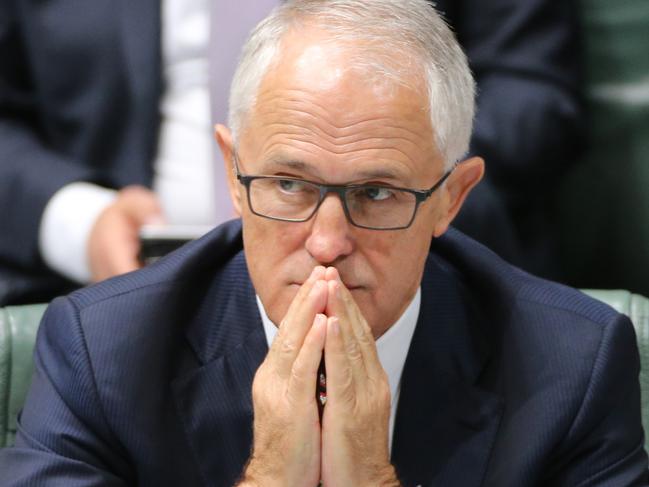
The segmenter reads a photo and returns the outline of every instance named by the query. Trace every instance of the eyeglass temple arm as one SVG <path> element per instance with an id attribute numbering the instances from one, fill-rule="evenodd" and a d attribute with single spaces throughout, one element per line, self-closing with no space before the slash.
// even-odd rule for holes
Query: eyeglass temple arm
<path id="1" fill-rule="evenodd" d="M 425 197 L 425 199 L 431 196 L 437 189 L 444 184 L 444 183 L 450 176 L 458 165 L 457 161 L 453 165 L 432 187 L 422 193 Z"/>

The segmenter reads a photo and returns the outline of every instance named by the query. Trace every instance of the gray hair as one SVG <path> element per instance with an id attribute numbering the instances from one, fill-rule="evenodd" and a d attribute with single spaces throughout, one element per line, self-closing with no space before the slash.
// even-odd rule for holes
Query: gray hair
<path id="1" fill-rule="evenodd" d="M 436 144 L 448 167 L 463 157 L 468 150 L 475 108 L 475 86 L 466 57 L 450 28 L 427 0 L 288 0 L 278 7 L 253 30 L 243 48 L 240 60 L 232 82 L 229 104 L 229 124 L 234 140 L 238 138 L 246 119 L 254 106 L 261 81 L 274 63 L 278 61 L 282 38 L 288 31 L 306 25 L 316 27 L 332 33 L 332 42 L 339 42 L 360 52 L 352 61 L 354 67 L 383 76 L 403 85 L 411 86 L 413 73 L 423 77 L 427 85 L 428 106 Z"/>

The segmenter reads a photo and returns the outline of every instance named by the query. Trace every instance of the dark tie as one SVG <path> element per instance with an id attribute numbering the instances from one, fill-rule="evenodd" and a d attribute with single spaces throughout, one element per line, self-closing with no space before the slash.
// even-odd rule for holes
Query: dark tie
<path id="1" fill-rule="evenodd" d="M 322 416 L 325 404 L 327 399 L 326 386 L 326 373 L 324 356 L 323 356 L 320 363 L 318 371 L 317 383 L 316 392 L 316 400 L 318 407 L 320 418 L 322 421 Z"/>

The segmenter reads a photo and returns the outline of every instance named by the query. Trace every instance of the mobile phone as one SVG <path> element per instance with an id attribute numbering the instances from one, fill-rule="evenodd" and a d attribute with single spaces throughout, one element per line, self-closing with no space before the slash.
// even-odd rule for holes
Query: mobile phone
<path id="1" fill-rule="evenodd" d="M 140 228 L 139 234 L 140 248 L 138 258 L 142 265 L 147 265 L 152 263 L 167 254 L 173 251 L 190 241 L 200 237 L 211 230 L 213 226 L 193 225 L 145 225 Z"/>

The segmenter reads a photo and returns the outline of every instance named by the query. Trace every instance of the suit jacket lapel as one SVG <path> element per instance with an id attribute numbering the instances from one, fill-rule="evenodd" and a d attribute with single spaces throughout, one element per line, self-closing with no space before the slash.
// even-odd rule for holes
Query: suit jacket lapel
<path id="1" fill-rule="evenodd" d="M 252 380 L 257 369 L 265 357 L 268 347 L 249 278 L 243 254 L 238 254 L 216 277 L 188 327 L 188 339 L 198 362 L 186 367 L 184 372 L 173 383 L 174 394 L 187 436 L 208 485 L 233 485 L 241 473 L 250 453 L 252 442 L 252 427 L 253 413 L 251 395 Z"/>
<path id="2" fill-rule="evenodd" d="M 481 333 L 485 328 L 478 315 L 473 312 L 473 305 L 451 270 L 432 257 L 428 260 L 422 284 L 422 301 L 419 319 L 403 372 L 393 441 L 392 460 L 405 486 L 428 485 L 460 485 L 470 487 L 481 485 L 488 463 L 490 450 L 495 438 L 503 408 L 502 400 L 497 396 L 481 389 L 475 385 L 488 359 L 489 350 Z"/>
<path id="3" fill-rule="evenodd" d="M 419 319 L 403 372 L 391 457 L 405 486 L 456 485 L 476 487 L 482 484 L 503 409 L 502 398 L 479 387 L 480 378 L 485 372 L 490 353 L 485 334 L 487 328 L 468 293 L 464 291 L 459 280 L 442 260 L 431 254 L 422 282 L 422 301 Z M 255 372 L 267 353 L 267 345 L 243 254 L 239 253 L 220 270 L 201 297 L 194 316 L 188 317 L 187 338 L 193 354 L 183 359 L 182 371 L 172 385 L 177 406 L 193 453 L 208 485 L 233 485 L 241 473 L 250 453 L 252 442 L 252 411 L 251 388 Z"/>

